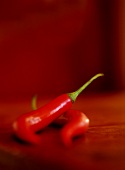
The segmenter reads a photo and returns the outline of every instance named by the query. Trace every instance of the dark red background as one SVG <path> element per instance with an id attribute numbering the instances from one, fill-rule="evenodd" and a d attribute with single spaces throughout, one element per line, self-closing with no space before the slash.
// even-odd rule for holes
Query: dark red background
<path id="1" fill-rule="evenodd" d="M 112 90 L 121 88 L 117 82 L 119 79 L 116 72 L 116 61 L 118 58 L 117 18 L 116 20 L 118 13 L 118 2 L 105 0 L 106 1 L 92 0 L 70 0 L 66 1 L 62 0 L 58 1 L 58 0 L 49 1 L 43 0 L 25 0 L 20 1 L 12 0 L 5 0 L 0 2 L 0 96 L 3 97 L 26 95 L 37 93 L 42 95 L 49 94 L 57 94 L 71 91 L 76 89 L 96 73 L 100 72 L 104 72 L 105 76 L 104 78 L 93 83 L 87 90 L 93 92 Z"/>

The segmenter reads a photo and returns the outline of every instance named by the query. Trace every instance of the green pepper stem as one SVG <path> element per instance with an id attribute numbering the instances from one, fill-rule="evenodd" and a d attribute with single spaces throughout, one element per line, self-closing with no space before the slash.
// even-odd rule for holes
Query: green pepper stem
<path id="1" fill-rule="evenodd" d="M 98 73 L 100 74 L 97 74 L 94 76 L 82 86 L 77 90 L 74 92 L 68 93 L 68 95 L 72 101 L 73 102 L 75 102 L 76 99 L 81 92 L 94 80 L 101 76 L 105 76 L 104 75 L 103 73 Z"/>
<path id="2" fill-rule="evenodd" d="M 37 108 L 36 104 L 37 96 L 37 95 L 35 95 L 32 97 L 31 106 L 33 110 L 36 110 Z"/>

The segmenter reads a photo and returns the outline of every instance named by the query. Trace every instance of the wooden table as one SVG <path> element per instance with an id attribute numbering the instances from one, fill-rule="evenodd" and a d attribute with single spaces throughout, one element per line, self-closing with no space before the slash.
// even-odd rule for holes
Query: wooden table
<path id="1" fill-rule="evenodd" d="M 12 100 L 1 100 L 0 105 L 0 169 L 2 170 L 6 169 L 9 170 L 26 169 L 35 170 L 39 169 L 46 170 L 50 169 L 71 170 L 69 169 L 76 170 L 82 169 L 85 170 L 106 170 L 110 169 L 117 170 L 125 170 L 125 92 L 122 93 L 99 94 L 93 95 L 81 95 L 73 106 L 73 108 L 81 110 L 87 115 L 90 120 L 90 126 L 86 134 L 74 140 L 72 145 L 70 148 L 66 148 L 63 144 L 60 138 L 60 128 L 50 127 L 45 128 L 41 134 L 42 142 L 37 146 L 33 146 L 26 144 L 21 143 L 17 141 L 13 138 L 11 125 L 14 120 L 20 115 L 31 110 L 30 102 L 30 98 Z M 39 99 L 38 105 L 44 104 L 53 98 L 49 97 L 44 97 Z"/>

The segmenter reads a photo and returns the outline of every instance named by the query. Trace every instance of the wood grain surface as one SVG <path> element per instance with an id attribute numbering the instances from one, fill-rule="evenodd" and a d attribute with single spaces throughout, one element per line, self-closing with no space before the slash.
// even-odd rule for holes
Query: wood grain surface
<path id="1" fill-rule="evenodd" d="M 86 134 L 74 139 L 71 147 L 67 148 L 63 144 L 60 137 L 60 128 L 56 127 L 50 126 L 44 129 L 40 134 L 42 141 L 39 145 L 35 146 L 29 145 L 16 140 L 13 136 L 13 132 L 11 126 L 13 121 L 20 115 L 31 110 L 30 102 L 30 98 L 6 101 L 1 100 L 0 105 L 0 169 L 3 170 L 29 169 L 34 170 L 40 169 L 45 170 L 57 169 L 64 170 L 77 170 L 81 169 L 88 170 L 105 170 L 109 169 L 118 170 L 125 170 L 125 93 L 113 93 L 111 94 L 85 95 L 78 98 L 76 102 L 73 106 L 73 108 L 78 109 L 82 111 L 87 115 L 90 120 L 90 126 Z M 42 105 L 52 99 L 52 97 L 43 97 L 38 99 L 38 106 Z"/>

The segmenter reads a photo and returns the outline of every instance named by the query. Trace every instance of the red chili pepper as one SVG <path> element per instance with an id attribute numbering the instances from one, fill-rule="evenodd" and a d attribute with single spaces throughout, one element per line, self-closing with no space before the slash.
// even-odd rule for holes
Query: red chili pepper
<path id="1" fill-rule="evenodd" d="M 72 106 L 72 102 L 68 95 L 67 94 L 63 94 L 50 102 L 44 106 L 36 110 L 32 111 L 29 113 L 21 115 L 13 125 L 16 136 L 25 141 L 32 143 L 38 143 L 40 140 L 40 138 L 34 133 L 40 130 L 49 125 L 52 121 L 58 117 L 63 113 L 67 111 Z"/>
<path id="2" fill-rule="evenodd" d="M 21 115 L 13 124 L 13 128 L 15 133 L 17 137 L 25 141 L 32 143 L 39 143 L 40 141 L 40 139 L 36 132 L 42 129 L 47 126 L 57 118 L 72 107 L 72 103 L 74 103 L 77 97 L 92 81 L 101 76 L 103 76 L 103 74 L 99 73 L 101 74 L 98 74 L 93 77 L 80 88 L 76 91 L 71 93 L 65 94 L 63 94 L 50 102 L 44 106 L 36 110 L 32 111 L 29 113 Z"/>
<path id="3" fill-rule="evenodd" d="M 72 142 L 72 139 L 77 136 L 82 135 L 87 131 L 89 124 L 89 120 L 84 113 L 78 110 L 70 110 L 72 109 L 68 110 L 65 114 L 64 112 L 64 117 L 68 119 L 68 123 L 62 128 L 61 133 L 61 137 L 63 142 L 66 146 L 70 146 Z"/>

